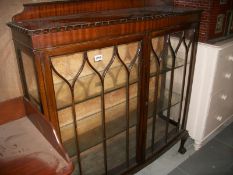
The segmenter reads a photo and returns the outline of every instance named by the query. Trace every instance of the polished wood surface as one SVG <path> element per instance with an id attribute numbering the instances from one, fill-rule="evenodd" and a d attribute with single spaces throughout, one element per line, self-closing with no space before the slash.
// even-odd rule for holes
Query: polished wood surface
<path id="1" fill-rule="evenodd" d="M 1 133 L 0 136 L 0 174 L 9 175 L 17 174 L 20 175 L 52 175 L 57 174 L 62 175 L 62 174 L 66 175 L 71 174 L 73 168 L 72 164 L 60 143 L 54 129 L 53 129 L 51 124 L 39 113 L 35 107 L 21 97 L 7 101 L 0 104 L 0 114 L 1 118 L 0 129 Z"/>
<path id="2" fill-rule="evenodd" d="M 22 117 L 23 115 L 24 117 L 26 113 L 24 105 L 23 98 L 20 97 L 13 100 L 10 100 L 3 102 L 0 103 L 0 125 L 1 125 L 10 121 L 15 120 Z"/>
<path id="3" fill-rule="evenodd" d="M 72 1 L 70 2 L 59 2 L 55 2 L 26 4 L 24 6 L 24 13 L 14 16 L 13 19 L 15 21 L 19 21 L 27 19 L 31 19 L 48 17 L 53 16 L 63 16 L 85 12 L 101 11 L 106 10 L 119 9 L 132 8 L 139 7 L 143 7 L 144 3 L 144 1 L 138 0 L 132 0 L 116 1 L 102 0 L 98 0 L 97 4 L 95 0 L 86 0 L 88 1 L 82 1 L 76 2 Z"/>

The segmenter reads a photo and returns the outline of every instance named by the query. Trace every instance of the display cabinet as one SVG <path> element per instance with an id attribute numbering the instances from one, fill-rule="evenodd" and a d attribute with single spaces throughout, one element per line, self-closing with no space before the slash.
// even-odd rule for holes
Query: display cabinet
<path id="1" fill-rule="evenodd" d="M 14 16 L 11 22 L 7 24 L 11 26 L 25 97 L 37 106 L 53 124 L 57 131 L 63 144 L 76 166 L 75 173 L 80 174 L 121 174 L 140 169 L 181 139 L 180 153 L 185 153 L 184 143 L 189 135 L 185 129 L 192 82 L 192 77 L 194 68 L 200 16 L 200 10 L 155 6 L 150 2 L 125 0 L 121 1 L 102 0 L 98 1 L 62 2 L 31 4 L 25 5 L 23 12 Z"/>

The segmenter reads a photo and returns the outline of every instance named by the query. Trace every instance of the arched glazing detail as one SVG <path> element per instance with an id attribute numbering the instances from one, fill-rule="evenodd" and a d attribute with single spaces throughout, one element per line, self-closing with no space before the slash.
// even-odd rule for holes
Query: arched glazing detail
<path id="1" fill-rule="evenodd" d="M 65 55 L 61 57 L 55 57 L 51 58 L 51 67 L 53 75 L 54 87 L 62 140 L 64 145 L 70 156 L 77 159 L 79 174 L 114 174 L 115 169 L 122 168 L 127 168 L 135 164 L 136 150 L 136 138 L 138 90 L 138 82 L 140 71 L 139 67 L 141 54 L 141 42 L 125 44 L 99 49 L 86 51 L 69 55 Z M 102 55 L 102 61 L 95 61 L 95 55 Z"/>
<path id="2" fill-rule="evenodd" d="M 150 46 L 151 50 L 150 65 L 149 97 L 148 113 L 147 126 L 147 139 L 146 148 L 147 156 L 150 156 L 152 153 L 157 151 L 169 141 L 178 133 L 180 128 L 182 124 L 183 116 L 183 109 L 187 87 L 187 82 L 191 56 L 191 48 L 193 41 L 193 30 L 184 30 L 186 31 L 181 31 L 167 35 L 152 38 Z"/>

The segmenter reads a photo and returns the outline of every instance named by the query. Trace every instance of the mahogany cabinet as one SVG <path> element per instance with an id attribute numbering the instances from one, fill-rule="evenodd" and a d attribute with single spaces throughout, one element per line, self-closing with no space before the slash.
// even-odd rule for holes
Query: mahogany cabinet
<path id="1" fill-rule="evenodd" d="M 8 25 L 11 27 L 24 91 L 24 96 L 38 107 L 53 124 L 57 131 L 63 144 L 76 166 L 75 174 L 120 174 L 132 172 L 141 168 L 164 152 L 181 138 L 181 146 L 178 152 L 185 153 L 184 143 L 189 135 L 185 129 L 195 61 L 200 15 L 201 10 L 154 6 L 150 2 L 126 0 L 122 1 L 103 0 L 97 1 L 90 0 L 88 1 L 42 3 L 25 5 L 22 13 L 15 15 Z"/>

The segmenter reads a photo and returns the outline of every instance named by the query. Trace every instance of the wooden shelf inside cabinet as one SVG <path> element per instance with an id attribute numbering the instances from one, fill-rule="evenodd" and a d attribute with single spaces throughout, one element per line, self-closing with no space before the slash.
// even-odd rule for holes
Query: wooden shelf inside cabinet
<path id="1" fill-rule="evenodd" d="M 0 153 L 0 174 L 8 175 L 19 174 L 23 174 L 27 175 L 31 174 L 38 175 L 50 175 L 54 174 L 61 175 L 67 175 L 72 173 L 73 167 L 72 163 L 67 155 L 58 139 L 55 131 L 50 123 L 44 119 L 44 116 L 39 113 L 30 103 L 22 98 L 19 98 L 0 103 L 0 142 L 1 146 Z"/>
<path id="2" fill-rule="evenodd" d="M 194 68 L 200 17 L 200 10 L 156 5 L 157 1 L 126 0 L 122 1 L 108 0 L 89 0 L 85 1 L 51 2 L 25 5 L 23 12 L 14 16 L 12 21 L 7 25 L 11 28 L 17 56 L 25 98 L 37 103 L 46 118 L 50 120 L 58 133 L 63 145 L 75 164 L 75 174 L 82 175 L 122 174 L 143 166 L 151 157 L 155 158 L 177 141 L 182 139 L 180 152 L 185 152 L 183 146 L 188 134 L 185 129 Z"/>
<path id="3" fill-rule="evenodd" d="M 78 126 L 77 130 L 78 130 L 80 135 L 79 137 L 80 151 L 82 152 L 96 145 L 101 143 L 103 141 L 102 130 L 102 126 L 100 121 L 101 115 L 101 111 L 97 111 L 99 112 L 81 118 L 81 119 L 76 121 Z M 125 100 L 123 102 L 105 109 L 106 113 L 106 128 L 107 132 L 106 139 L 108 140 L 125 131 L 127 127 L 126 128 L 125 112 L 124 107 L 126 104 Z M 75 146 L 73 128 L 74 126 L 73 121 L 66 121 L 66 124 L 60 125 L 61 129 L 61 133 L 64 146 L 69 153 L 71 157 L 75 155 Z M 168 99 L 160 99 L 157 105 L 157 114 L 169 109 L 178 104 L 181 103 L 179 94 L 173 93 L 171 106 L 168 106 Z M 130 104 L 129 125 L 130 129 L 135 127 L 137 123 L 137 102 L 138 98 L 137 96 L 130 99 Z M 154 105 L 152 101 L 149 104 L 148 119 L 153 117 Z M 87 128 L 87 124 L 90 126 Z M 168 95 L 168 93 L 165 94 Z M 92 125 L 89 124 L 92 123 Z"/>
<path id="4" fill-rule="evenodd" d="M 126 139 L 126 132 L 125 130 L 107 139 L 107 146 L 108 152 L 109 158 L 108 163 L 109 161 L 109 173 L 112 174 L 118 174 L 117 170 L 122 169 L 126 169 L 127 167 L 125 159 L 126 154 L 125 149 L 126 151 L 126 146 L 124 143 Z M 88 171 L 85 172 L 85 174 L 92 174 L 96 173 L 97 174 L 101 174 L 103 170 L 102 171 L 102 167 L 95 166 L 96 162 L 103 162 L 103 153 L 102 144 L 100 141 L 99 144 L 97 144 L 85 150 L 81 153 L 82 158 L 83 156 L 84 165 L 84 169 Z M 157 118 L 157 125 L 159 126 L 157 129 L 156 136 L 155 151 L 161 149 L 165 144 L 164 134 L 165 130 L 165 124 L 164 120 L 158 117 Z M 136 135 L 136 126 L 133 126 L 129 128 L 129 139 L 130 161 L 130 165 L 131 167 L 135 165 L 134 161 L 132 161 L 136 159 L 136 143 L 135 145 L 136 139 L 135 141 Z M 176 126 L 175 126 L 171 124 L 169 128 L 169 134 L 174 137 L 174 133 L 178 133 L 176 131 Z M 152 118 L 147 121 L 149 130 L 151 130 L 152 126 Z M 75 155 L 74 150 L 74 149 L 75 145 L 68 145 L 70 149 L 68 150 L 73 150 L 73 154 Z M 149 146 L 151 139 L 148 139 L 147 142 L 148 147 L 147 148 L 148 150 L 151 149 Z M 146 137 L 151 138 L 151 133 L 148 133 Z M 94 139 L 94 135 L 89 137 L 91 141 L 91 138 Z M 88 167 L 93 167 L 92 169 L 88 169 Z M 72 158 L 75 159 L 76 155 Z"/>
<path id="5" fill-rule="evenodd" d="M 75 104 L 77 104 L 90 100 L 99 96 L 100 96 L 101 87 L 101 83 L 96 73 L 92 73 L 84 76 L 80 76 L 77 80 L 77 83 L 81 85 L 81 87 L 75 89 L 75 94 L 80 94 L 75 97 Z M 109 72 L 110 72 L 109 77 L 105 78 L 107 79 L 111 82 L 114 82 L 114 83 L 105 85 L 105 94 L 108 94 L 118 90 L 126 87 L 126 79 L 121 79 L 118 83 L 116 80 L 122 75 L 120 74 L 125 74 L 125 70 L 124 66 L 120 65 L 110 69 Z M 57 106 L 57 110 L 63 110 L 69 107 L 72 105 L 69 99 L 70 91 L 66 83 L 67 82 L 61 81 L 54 84 L 54 87 L 56 96 Z M 172 70 L 171 59 L 173 58 L 169 57 L 166 67 L 162 68 L 158 74 L 156 71 L 151 71 L 150 76 L 150 78 L 164 74 L 168 73 Z M 139 82 L 138 81 L 138 72 L 134 71 L 132 71 L 130 78 L 129 85 L 134 85 Z M 176 60 L 174 70 L 183 67 L 185 63 L 183 58 L 177 57 Z M 39 100 L 37 99 L 36 98 L 36 91 L 31 91 L 30 94 L 32 94 L 33 99 L 39 104 Z M 93 92 L 95 93 L 90 94 L 92 88 L 94 88 L 95 86 L 98 90 L 98 92 Z M 67 81 L 71 84 L 72 84 L 73 79 L 71 79 Z M 103 70 L 98 73 L 102 74 Z M 94 87 L 89 84 L 94 84 Z M 133 65 L 136 67 L 139 65 Z M 156 65 L 152 65 L 151 65 L 152 67 Z M 154 64 L 154 62 L 150 63 Z M 85 86 L 85 84 L 87 85 L 89 86 Z"/>

